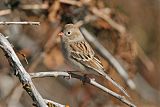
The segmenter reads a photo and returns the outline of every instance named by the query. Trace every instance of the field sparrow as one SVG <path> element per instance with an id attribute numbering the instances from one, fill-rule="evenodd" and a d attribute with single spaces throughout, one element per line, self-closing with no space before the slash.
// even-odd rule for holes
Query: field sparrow
<path id="1" fill-rule="evenodd" d="M 103 76 L 108 80 L 114 85 L 120 89 L 124 94 L 128 96 L 127 92 L 118 84 L 105 73 L 105 70 L 102 65 L 100 60 L 95 57 L 95 54 L 93 50 L 86 40 L 85 39 L 77 26 L 73 24 L 66 24 L 62 33 L 57 34 L 61 37 L 62 51 L 65 58 L 71 65 L 85 72 L 85 74 L 99 74 Z"/>

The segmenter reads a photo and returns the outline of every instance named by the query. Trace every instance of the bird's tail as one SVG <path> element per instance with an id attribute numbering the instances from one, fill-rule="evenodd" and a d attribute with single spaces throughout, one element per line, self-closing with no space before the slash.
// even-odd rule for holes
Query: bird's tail
<path id="1" fill-rule="evenodd" d="M 105 74 L 102 75 L 106 78 L 104 79 L 106 79 L 112 83 L 112 84 L 118 88 L 128 97 L 130 97 L 124 88 L 117 83 L 110 77 L 105 73 Z"/>
<path id="2" fill-rule="evenodd" d="M 93 61 L 97 65 L 97 67 L 102 70 L 97 70 L 97 69 L 94 69 L 95 71 L 97 71 L 99 74 L 103 75 L 105 78 L 106 79 L 111 82 L 115 86 L 120 89 L 126 96 L 130 97 L 122 86 L 120 86 L 118 83 L 115 82 L 111 77 L 110 77 L 105 73 L 105 69 L 103 68 L 103 66 L 101 63 L 97 58 L 94 57 L 95 61 Z M 92 69 L 93 69 L 93 68 Z"/>

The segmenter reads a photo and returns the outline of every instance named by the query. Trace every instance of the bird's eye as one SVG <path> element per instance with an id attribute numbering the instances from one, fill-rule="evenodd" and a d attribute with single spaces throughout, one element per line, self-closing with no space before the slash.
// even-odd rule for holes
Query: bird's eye
<path id="1" fill-rule="evenodd" d="M 69 34 L 71 34 L 71 32 L 66 32 Z"/>

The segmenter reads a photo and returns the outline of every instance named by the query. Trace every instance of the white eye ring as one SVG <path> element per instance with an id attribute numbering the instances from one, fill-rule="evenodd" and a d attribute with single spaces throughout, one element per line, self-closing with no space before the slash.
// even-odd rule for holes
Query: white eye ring
<path id="1" fill-rule="evenodd" d="M 69 31 L 66 33 L 69 35 L 72 33 Z"/>

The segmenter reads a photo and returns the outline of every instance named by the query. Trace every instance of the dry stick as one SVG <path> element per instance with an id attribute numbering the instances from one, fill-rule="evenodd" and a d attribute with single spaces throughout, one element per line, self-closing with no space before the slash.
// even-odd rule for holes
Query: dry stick
<path id="1" fill-rule="evenodd" d="M 63 71 L 52 71 L 50 72 L 42 72 L 34 73 L 30 73 L 31 77 L 31 78 L 35 78 L 50 77 L 56 77 L 61 76 L 75 78 L 81 80 L 81 81 L 92 85 L 100 89 L 116 98 L 122 102 L 126 104 L 131 107 L 137 107 L 125 98 L 125 97 L 118 94 L 114 92 L 103 86 L 95 81 L 95 79 L 93 79 L 86 77 L 76 74 L 72 73 L 68 73 Z"/>
<path id="2" fill-rule="evenodd" d="M 0 33 L 0 46 L 3 51 L 4 52 L 6 57 L 8 60 L 8 61 L 13 69 L 14 74 L 18 77 L 19 77 L 20 82 L 22 83 L 23 87 L 30 96 L 35 104 L 37 105 L 35 106 L 42 107 L 49 107 L 46 104 L 45 100 L 43 99 L 35 87 L 32 81 L 30 76 L 26 71 L 19 60 L 13 49 L 11 45 L 5 37 Z M 62 106 L 57 106 L 60 107 Z"/>
<path id="3" fill-rule="evenodd" d="M 61 76 L 68 77 L 71 75 L 69 73 L 62 71 L 63 72 L 57 71 L 51 71 L 49 72 L 42 72 L 34 73 L 30 73 L 31 78 L 36 78 L 49 77 L 56 77 Z"/>
<path id="4" fill-rule="evenodd" d="M 134 83 L 129 77 L 126 71 L 125 70 L 115 58 L 111 55 L 109 51 L 102 46 L 96 39 L 96 38 L 89 33 L 86 29 L 82 27 L 81 30 L 87 40 L 95 46 L 97 51 L 107 60 L 108 60 L 111 65 L 113 65 L 113 66 L 116 70 L 116 72 L 117 70 L 119 74 L 123 77 L 127 84 L 131 89 L 135 89 L 135 85 Z"/>
<path id="5" fill-rule="evenodd" d="M 0 21 L 0 25 L 10 25 L 14 24 L 15 26 L 15 24 L 20 25 L 40 25 L 40 22 L 32 22 L 28 21 L 20 22 L 12 22 L 2 21 L 1 23 Z"/>

